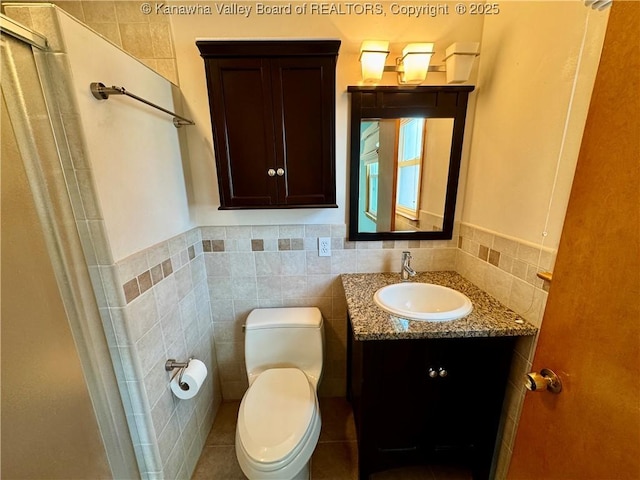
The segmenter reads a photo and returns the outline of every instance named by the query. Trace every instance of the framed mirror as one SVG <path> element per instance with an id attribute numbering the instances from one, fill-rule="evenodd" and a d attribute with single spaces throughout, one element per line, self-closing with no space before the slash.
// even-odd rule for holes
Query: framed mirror
<path id="1" fill-rule="evenodd" d="M 452 239 L 454 218 L 468 96 L 474 86 L 349 86 L 348 91 L 351 95 L 350 198 L 349 239 L 358 241 L 400 239 Z"/>

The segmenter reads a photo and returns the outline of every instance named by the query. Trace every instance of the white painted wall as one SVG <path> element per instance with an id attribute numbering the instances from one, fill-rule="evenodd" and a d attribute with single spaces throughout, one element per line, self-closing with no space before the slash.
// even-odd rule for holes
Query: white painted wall
<path id="1" fill-rule="evenodd" d="M 453 119 L 443 118 L 431 118 L 426 121 L 426 138 L 423 164 L 421 198 L 420 204 L 422 209 L 430 214 L 443 217 L 451 150 L 453 126 Z"/>
<path id="2" fill-rule="evenodd" d="M 576 0 L 553 2 L 502 2 L 500 15 L 484 17 L 455 15 L 414 18 L 392 15 L 377 17 L 352 15 L 274 16 L 171 15 L 180 84 L 187 114 L 198 124 L 187 129 L 191 176 L 184 178 L 175 129 L 167 116 L 155 113 L 130 99 L 118 97 L 98 103 L 87 91 L 91 81 L 122 85 L 172 109 L 169 83 L 106 41 L 99 41 L 71 19 L 63 18 L 77 96 L 105 220 L 116 261 L 197 225 L 345 224 L 348 213 L 349 96 L 345 87 L 360 83 L 358 55 L 361 40 L 378 38 L 391 40 L 390 64 L 408 41 L 431 40 L 437 43 L 433 64 L 441 64 L 445 48 L 455 41 L 481 41 L 481 53 L 470 82 L 477 85 L 469 109 L 457 218 L 474 225 L 529 242 L 542 243 L 542 231 L 549 231 L 544 246 L 557 247 L 608 13 L 592 11 Z M 204 65 L 195 45 L 196 38 L 337 38 L 342 40 L 337 71 L 336 131 L 337 209 L 218 211 L 219 202 Z M 445 84 L 444 74 L 430 74 L 427 84 Z M 395 74 L 386 74 L 381 84 L 396 84 Z M 186 188 L 191 190 L 190 205 L 187 199 Z"/>
<path id="3" fill-rule="evenodd" d="M 196 219 L 200 225 L 331 223 L 344 223 L 348 214 L 348 190 L 349 98 L 345 91 L 348 85 L 360 83 L 358 56 L 360 43 L 365 39 L 387 39 L 391 41 L 390 64 L 406 42 L 429 39 L 437 43 L 433 64 L 441 63 L 444 50 L 452 41 L 480 41 L 479 73 L 469 81 L 477 85 L 470 104 L 457 214 L 459 220 L 515 238 L 556 248 L 559 240 L 593 81 L 599 58 L 608 13 L 589 10 L 578 0 L 551 2 L 527 1 L 501 2 L 499 15 L 481 17 L 454 15 L 416 18 L 388 15 L 384 17 L 346 16 L 233 16 L 207 15 L 171 17 L 180 82 L 189 112 L 199 124 L 188 132 Z M 342 40 L 337 71 L 336 150 L 338 209 L 245 211 L 220 211 L 204 68 L 195 45 L 195 38 L 338 38 Z M 427 84 L 445 84 L 444 74 L 430 74 Z M 382 84 L 397 84 L 394 74 L 385 74 Z M 549 232 L 543 243 L 542 231 Z"/>
<path id="4" fill-rule="evenodd" d="M 411 18 L 390 13 L 390 3 L 383 2 L 387 16 L 343 15 L 286 15 L 260 16 L 253 14 L 248 17 L 211 15 L 171 16 L 180 84 L 189 114 L 195 119 L 197 126 L 188 130 L 196 218 L 199 225 L 324 224 L 345 224 L 348 213 L 348 200 L 349 96 L 346 92 L 347 85 L 357 85 L 361 81 L 358 57 L 361 41 L 368 39 L 385 39 L 390 41 L 391 52 L 386 64 L 392 64 L 406 43 L 421 41 L 434 41 L 436 50 L 432 63 L 441 65 L 445 48 L 455 41 L 481 41 L 483 19 L 479 16 L 458 16 L 454 14 L 446 16 Z M 221 39 L 233 38 L 256 39 L 283 38 L 291 39 L 334 38 L 342 41 L 338 59 L 336 94 L 336 176 L 338 209 L 314 209 L 223 211 L 218 210 L 219 202 L 204 64 L 195 45 L 196 38 Z M 442 84 L 446 82 L 444 73 L 429 74 L 427 83 Z M 387 73 L 380 84 L 397 85 L 395 73 Z M 477 74 L 473 71 L 471 83 Z"/>
<path id="5" fill-rule="evenodd" d="M 108 85 L 123 86 L 129 91 L 174 112 L 171 83 L 138 61 L 64 13 L 59 18 L 68 55 L 82 128 L 100 205 L 113 255 L 116 262 L 132 254 L 182 233 L 195 225 L 190 216 L 177 131 L 172 122 L 172 117 L 125 96 L 112 96 L 107 100 L 97 101 L 89 91 L 89 83 L 98 81 Z"/>
<path id="6" fill-rule="evenodd" d="M 502 2 L 500 15 L 486 17 L 483 35 L 476 108 L 462 217 L 462 221 L 505 235 L 557 249 L 564 218 L 608 17 L 608 11 L 598 12 L 585 7 L 582 1 L 543 2 L 523 1 L 519 2 Z"/>

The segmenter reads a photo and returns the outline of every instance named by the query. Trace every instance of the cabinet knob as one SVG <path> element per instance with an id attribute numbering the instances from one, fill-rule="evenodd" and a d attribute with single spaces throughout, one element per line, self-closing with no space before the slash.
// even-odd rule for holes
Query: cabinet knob
<path id="1" fill-rule="evenodd" d="M 442 378 L 449 376 L 447 370 L 442 367 L 440 367 L 438 371 L 439 376 Z"/>
<path id="2" fill-rule="evenodd" d="M 431 378 L 437 378 L 438 376 L 438 372 L 433 368 L 429 368 L 428 371 L 428 376 Z"/>
<path id="3" fill-rule="evenodd" d="M 285 172 L 284 173 L 284 169 L 280 168 L 278 168 L 276 172 L 278 176 L 283 176 Z"/>
<path id="4" fill-rule="evenodd" d="M 268 168 L 267 174 L 271 177 L 275 176 L 276 172 L 274 169 L 270 168 L 269 170 Z"/>

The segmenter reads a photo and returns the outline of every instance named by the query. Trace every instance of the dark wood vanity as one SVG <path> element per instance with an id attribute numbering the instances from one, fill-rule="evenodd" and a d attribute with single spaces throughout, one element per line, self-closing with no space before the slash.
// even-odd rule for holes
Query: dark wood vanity
<path id="1" fill-rule="evenodd" d="M 221 209 L 317 207 L 336 207 L 335 162 L 335 70 L 340 40 L 280 41 L 232 41 L 202 40 L 195 42 L 205 63 L 217 169 Z"/>
<path id="2" fill-rule="evenodd" d="M 398 274 L 342 274 L 347 300 L 349 320 L 347 335 L 347 396 L 353 407 L 357 432 L 360 480 L 368 479 L 375 472 L 403 466 L 425 464 L 451 464 L 468 468 L 476 480 L 489 479 L 490 475 L 512 355 L 518 336 L 534 335 L 537 329 L 459 275 L 453 272 L 423 272 L 414 277 L 415 281 L 444 285 L 462 292 L 472 300 L 475 309 L 467 317 L 447 322 L 417 322 L 393 317 L 376 307 L 372 299 L 374 291 L 383 286 L 400 281 Z"/>
<path id="3" fill-rule="evenodd" d="M 416 464 L 452 464 L 466 466 L 472 471 L 474 479 L 488 479 L 491 465 L 514 341 L 514 337 L 356 341 L 349 326 L 348 345 L 348 397 L 352 404 L 357 430 L 360 479 L 367 479 L 371 473 L 395 467 Z"/>

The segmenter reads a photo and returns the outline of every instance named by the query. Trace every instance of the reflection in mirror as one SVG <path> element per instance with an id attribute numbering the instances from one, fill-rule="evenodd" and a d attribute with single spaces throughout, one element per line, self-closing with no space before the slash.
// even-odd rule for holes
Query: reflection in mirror
<path id="1" fill-rule="evenodd" d="M 349 240 L 418 239 L 452 239 L 456 198 L 468 97 L 474 86 L 421 86 L 417 87 L 373 86 L 351 86 L 347 88 L 351 95 L 350 203 Z"/>
<path id="2" fill-rule="evenodd" d="M 417 117 L 393 119 L 365 119 L 361 120 L 360 165 L 360 193 L 358 219 L 358 231 L 363 232 L 426 231 L 442 231 L 453 127 L 453 118 L 431 118 Z"/>

